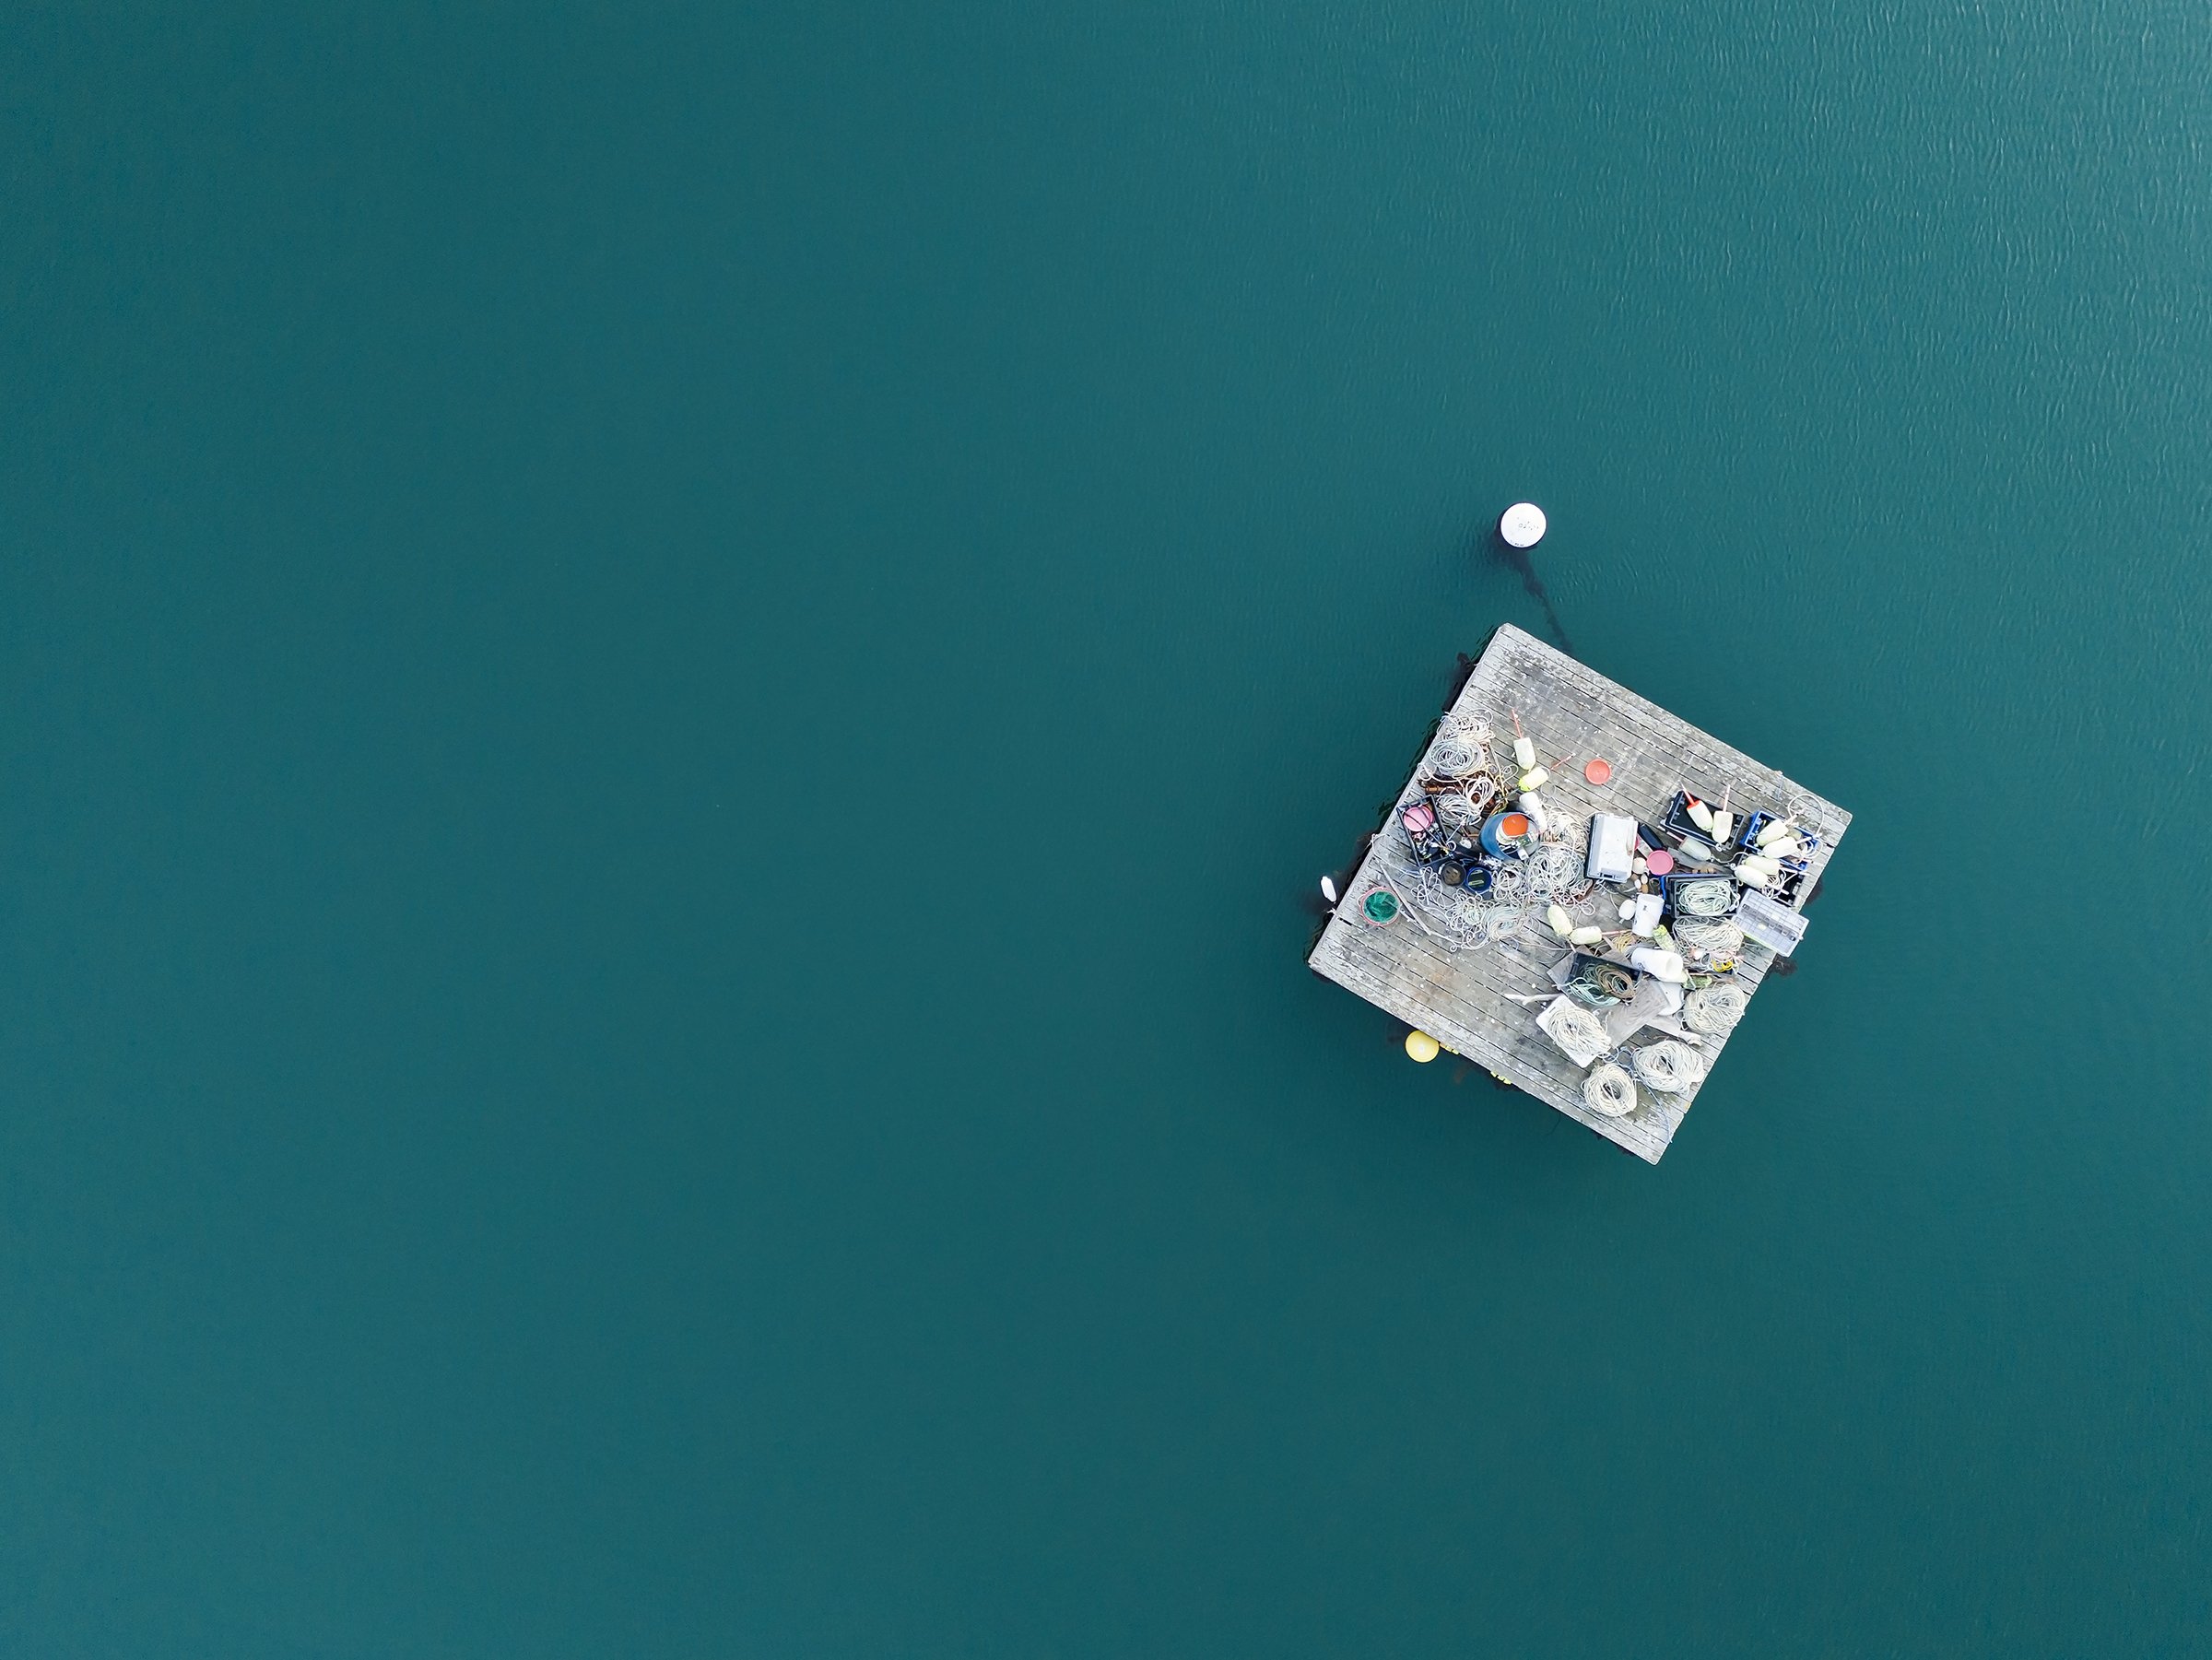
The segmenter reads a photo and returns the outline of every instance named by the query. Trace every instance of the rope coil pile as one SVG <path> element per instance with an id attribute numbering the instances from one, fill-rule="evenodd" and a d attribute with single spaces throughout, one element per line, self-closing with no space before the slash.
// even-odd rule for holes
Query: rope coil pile
<path id="1" fill-rule="evenodd" d="M 1635 1084 L 1626 1070 L 1611 1062 L 1595 1066 L 1585 1078 L 1583 1088 L 1583 1098 L 1590 1110 L 1604 1117 L 1616 1118 L 1627 1115 L 1638 1104 Z"/>
<path id="2" fill-rule="evenodd" d="M 1724 958 L 1735 958 L 1741 952 L 1745 937 L 1741 927 L 1731 919 L 1704 917 L 1678 917 L 1669 931 L 1679 945 Z"/>
<path id="3" fill-rule="evenodd" d="M 1488 771 L 1478 771 L 1472 773 L 1439 782 L 1429 793 L 1429 797 L 1443 818 L 1453 824 L 1479 823 L 1491 811 L 1499 798 L 1501 786 Z"/>
<path id="4" fill-rule="evenodd" d="M 1586 1051 L 1606 1049 L 1609 1041 L 1604 1024 L 1594 1014 L 1576 1005 L 1567 1004 L 1547 1016 L 1555 1035 L 1563 1046 Z"/>
<path id="5" fill-rule="evenodd" d="M 1704 1065 L 1700 1057 L 1686 1044 L 1670 1038 L 1633 1052 L 1632 1062 L 1637 1078 L 1650 1088 L 1665 1092 L 1678 1092 L 1695 1087 L 1704 1077 Z"/>
<path id="6" fill-rule="evenodd" d="M 1735 897 L 1728 883 L 1721 880 L 1681 882 L 1673 889 L 1673 907 L 1678 917 L 1698 918 L 1719 918 L 1726 916 L 1734 908 Z"/>
<path id="7" fill-rule="evenodd" d="M 1624 1000 L 1631 996 L 1634 991 L 1634 976 L 1631 971 L 1614 964 L 1601 961 L 1586 969 L 1581 979 L 1602 995 Z"/>
<path id="8" fill-rule="evenodd" d="M 1683 1021 L 1691 1030 L 1706 1036 L 1725 1036 L 1740 1020 L 1747 1006 L 1747 994 L 1738 985 L 1724 983 L 1690 991 L 1684 999 Z"/>
<path id="9" fill-rule="evenodd" d="M 1469 737 L 1453 734 L 1440 736 L 1428 755 L 1428 771 L 1439 780 L 1457 780 L 1486 769 L 1488 764 L 1487 751 Z"/>

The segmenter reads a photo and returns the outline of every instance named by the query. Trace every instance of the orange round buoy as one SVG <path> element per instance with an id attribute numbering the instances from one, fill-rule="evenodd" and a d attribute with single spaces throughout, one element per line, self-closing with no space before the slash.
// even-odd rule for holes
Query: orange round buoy
<path id="1" fill-rule="evenodd" d="M 1503 835 L 1509 838 L 1517 838 L 1528 834 L 1529 821 L 1525 815 L 1519 813 L 1509 813 L 1504 817 L 1500 828 Z"/>
<path id="2" fill-rule="evenodd" d="M 1583 772 L 1586 782 L 1594 786 L 1601 786 L 1608 783 L 1612 774 L 1612 770 L 1608 762 L 1602 759 L 1594 758 L 1584 765 Z"/>

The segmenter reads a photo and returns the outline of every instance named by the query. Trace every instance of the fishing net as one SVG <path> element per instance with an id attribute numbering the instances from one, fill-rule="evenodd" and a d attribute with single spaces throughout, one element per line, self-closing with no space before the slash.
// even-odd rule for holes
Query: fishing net
<path id="1" fill-rule="evenodd" d="M 1626 1116 L 1638 1104 L 1635 1085 L 1629 1073 L 1618 1065 L 1607 1063 L 1594 1067 L 1585 1078 L 1582 1092 L 1585 1103 L 1591 1111 L 1608 1119 Z"/>
<path id="2" fill-rule="evenodd" d="M 1685 996 L 1683 1022 L 1693 1031 L 1709 1036 L 1724 1036 L 1733 1030 L 1742 1017 L 1747 1005 L 1747 994 L 1737 984 L 1720 984 L 1691 991 Z"/>
<path id="3" fill-rule="evenodd" d="M 1636 1050 L 1631 1057 L 1636 1077 L 1653 1089 L 1674 1093 L 1692 1088 L 1705 1076 L 1702 1059 L 1685 1043 L 1670 1039 Z"/>

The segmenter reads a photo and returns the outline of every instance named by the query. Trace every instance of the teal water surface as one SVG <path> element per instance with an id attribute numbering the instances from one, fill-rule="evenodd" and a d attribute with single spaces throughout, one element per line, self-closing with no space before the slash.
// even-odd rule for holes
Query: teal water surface
<path id="1" fill-rule="evenodd" d="M 0 1650 L 32 1656 L 2181 1655 L 2211 1652 L 2206 882 L 2212 509 L 2212 24 L 2188 6 L 2023 5 L 251 7 L 25 12 L 1 52 L 8 236 L 0 253 Z M 1771 987 L 1658 1170 L 1463 1067 L 1409 1065 L 1384 1017 L 1302 969 L 1311 893 L 1394 789 L 1465 650 L 1543 613 L 1482 538 L 1516 497 L 1553 515 L 1536 567 L 1583 659 L 1855 811 L 1794 977 Z"/>

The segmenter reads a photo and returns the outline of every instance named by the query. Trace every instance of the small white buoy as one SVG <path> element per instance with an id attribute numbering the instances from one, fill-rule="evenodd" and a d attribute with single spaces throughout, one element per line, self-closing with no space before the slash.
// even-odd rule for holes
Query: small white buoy
<path id="1" fill-rule="evenodd" d="M 1533 502 L 1517 502 L 1506 510 L 1500 522 L 1500 533 L 1508 545 L 1516 548 L 1526 548 L 1535 546 L 1546 533 L 1547 523 L 1544 512 Z"/>
<path id="2" fill-rule="evenodd" d="M 1332 907 L 1338 902 L 1338 893 L 1331 876 L 1324 875 L 1320 879 L 1320 889 L 1324 899 Z"/>

